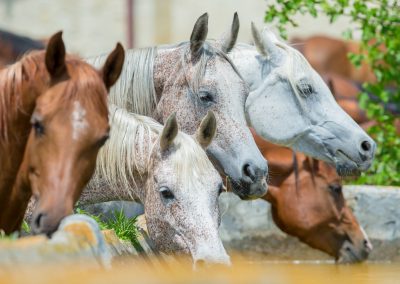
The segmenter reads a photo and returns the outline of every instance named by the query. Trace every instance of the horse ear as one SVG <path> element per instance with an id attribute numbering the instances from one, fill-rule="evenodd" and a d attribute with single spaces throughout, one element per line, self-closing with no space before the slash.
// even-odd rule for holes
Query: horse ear
<path id="1" fill-rule="evenodd" d="M 122 69 L 124 63 L 125 53 L 124 49 L 120 43 L 117 43 L 117 44 L 115 48 L 110 54 L 107 58 L 107 59 L 102 69 L 102 74 L 103 80 L 108 91 L 112 86 L 113 86 L 118 79 L 121 73 Z"/>
<path id="2" fill-rule="evenodd" d="M 59 31 L 51 37 L 47 46 L 45 56 L 45 63 L 47 70 L 51 76 L 52 80 L 58 80 L 68 74 L 65 61 L 66 53 L 65 46 L 62 37 L 62 31 Z"/>
<path id="3" fill-rule="evenodd" d="M 223 37 L 217 42 L 221 45 L 221 49 L 224 53 L 228 53 L 232 50 L 236 43 L 238 35 L 240 25 L 238 16 L 237 12 L 235 12 L 232 24 L 230 31 L 225 33 Z"/>
<path id="4" fill-rule="evenodd" d="M 208 31 L 208 13 L 204 13 L 203 15 L 199 17 L 194 26 L 190 39 L 190 46 L 192 57 L 198 55 L 207 37 Z"/>
<path id="5" fill-rule="evenodd" d="M 312 161 L 313 169 L 315 172 L 319 172 L 320 165 L 320 161 L 314 158 L 312 158 Z"/>
<path id="6" fill-rule="evenodd" d="M 196 132 L 196 139 L 201 146 L 205 149 L 209 146 L 215 136 L 217 127 L 216 120 L 214 113 L 212 111 L 208 111 L 207 115 L 203 118 L 199 127 Z"/>
<path id="7" fill-rule="evenodd" d="M 281 54 L 276 44 L 278 40 L 274 34 L 272 32 L 267 29 L 264 29 L 261 33 L 258 29 L 254 23 L 252 21 L 251 26 L 252 34 L 255 45 L 258 52 L 263 56 L 273 61 L 279 62 L 277 61 L 280 60 Z"/>
<path id="8" fill-rule="evenodd" d="M 176 119 L 176 115 L 177 114 L 173 113 L 168 118 L 164 126 L 160 139 L 160 145 L 161 151 L 165 151 L 170 147 L 178 133 L 178 125 Z"/>

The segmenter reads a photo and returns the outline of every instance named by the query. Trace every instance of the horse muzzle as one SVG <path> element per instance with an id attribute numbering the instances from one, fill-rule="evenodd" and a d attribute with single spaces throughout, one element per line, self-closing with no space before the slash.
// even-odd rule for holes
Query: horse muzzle
<path id="1" fill-rule="evenodd" d="M 341 264 L 362 262 L 366 260 L 372 250 L 372 246 L 368 239 L 364 239 L 359 245 L 356 245 L 349 241 L 345 241 L 340 249 L 336 262 Z"/>

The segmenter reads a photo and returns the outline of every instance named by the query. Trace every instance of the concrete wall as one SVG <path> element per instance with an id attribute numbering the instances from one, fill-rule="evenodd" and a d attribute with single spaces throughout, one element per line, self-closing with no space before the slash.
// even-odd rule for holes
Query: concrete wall
<path id="1" fill-rule="evenodd" d="M 86 56 L 98 54 L 112 49 L 118 40 L 126 45 L 127 37 L 127 0 L 83 0 L 79 1 L 63 0 L 52 1 L 48 0 L 0 0 L 0 28 L 23 34 L 35 38 L 46 38 L 58 30 L 63 30 L 68 50 Z M 209 12 L 210 17 L 209 26 L 209 38 L 218 38 L 230 25 L 234 12 L 238 11 L 241 23 L 241 28 L 239 40 L 246 42 L 251 42 L 250 22 L 254 21 L 261 27 L 267 4 L 272 1 L 254 0 L 156 0 L 134 0 L 134 35 L 135 46 L 140 47 L 164 43 L 175 43 L 188 40 L 190 36 L 194 23 L 199 16 L 205 12 Z M 330 27 L 327 18 L 314 19 L 309 17 L 298 17 L 301 28 L 289 30 L 289 35 L 309 35 L 317 33 L 321 33 L 339 36 L 344 29 L 349 26 L 348 22 L 343 20 Z"/>

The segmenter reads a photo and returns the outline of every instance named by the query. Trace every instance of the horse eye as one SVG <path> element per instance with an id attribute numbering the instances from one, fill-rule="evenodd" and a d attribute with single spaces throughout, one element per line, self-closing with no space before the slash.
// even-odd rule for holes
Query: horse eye
<path id="1" fill-rule="evenodd" d="M 159 190 L 161 195 L 163 199 L 167 200 L 171 200 L 175 198 L 175 197 L 171 190 L 167 187 L 163 187 Z"/>
<path id="2" fill-rule="evenodd" d="M 341 193 L 342 189 L 342 185 L 337 183 L 333 183 L 335 184 L 331 184 L 330 183 L 329 188 L 332 192 L 338 193 L 337 194 Z"/>
<path id="3" fill-rule="evenodd" d="M 35 133 L 37 136 L 41 136 L 44 135 L 44 131 L 45 131 L 43 124 L 39 121 L 34 121 L 32 125 L 33 129 L 34 129 Z"/>
<path id="4" fill-rule="evenodd" d="M 314 93 L 314 90 L 312 85 L 308 83 L 301 82 L 298 86 L 297 84 L 297 88 L 300 93 L 305 96 L 312 95 L 310 94 Z"/>
<path id="5" fill-rule="evenodd" d="M 199 95 L 199 97 L 202 102 L 209 103 L 214 102 L 214 97 L 208 92 L 200 92 Z"/>

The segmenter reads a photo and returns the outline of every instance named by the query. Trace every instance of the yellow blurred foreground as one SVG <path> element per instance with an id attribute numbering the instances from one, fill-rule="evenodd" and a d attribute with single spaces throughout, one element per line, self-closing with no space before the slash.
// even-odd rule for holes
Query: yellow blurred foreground
<path id="1" fill-rule="evenodd" d="M 99 284 L 104 283 L 111 284 L 128 283 L 226 283 L 272 283 L 276 284 L 287 283 L 311 284 L 316 283 L 333 283 L 337 284 L 352 283 L 360 284 L 393 283 L 400 283 L 400 264 L 380 263 L 369 263 L 354 265 L 336 265 L 332 263 L 301 263 L 272 261 L 258 262 L 252 262 L 237 258 L 233 258 L 233 264 L 231 268 L 222 267 L 200 268 L 193 272 L 190 262 L 169 261 L 161 263 L 155 260 L 137 259 L 120 259 L 109 269 L 101 269 L 96 263 L 78 264 L 70 264 L 4 268 L 0 268 L 0 283 L 38 283 L 43 284 L 84 283 L 88 284 L 93 283 Z"/>

